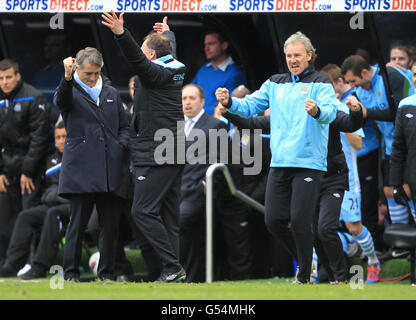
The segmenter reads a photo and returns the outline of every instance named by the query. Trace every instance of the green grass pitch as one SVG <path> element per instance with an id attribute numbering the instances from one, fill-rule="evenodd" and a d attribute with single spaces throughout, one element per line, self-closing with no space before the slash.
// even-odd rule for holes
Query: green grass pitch
<path id="1" fill-rule="evenodd" d="M 361 289 L 347 284 L 333 286 L 326 284 L 292 285 L 292 279 L 269 279 L 238 281 L 223 281 L 219 282 L 194 284 L 180 283 L 163 284 L 147 283 L 121 283 L 110 281 L 97 281 L 74 283 L 63 281 L 63 288 L 59 290 L 59 281 L 52 274 L 46 279 L 24 281 L 17 278 L 6 278 L 0 279 L 0 300 L 416 300 L 416 287 L 412 287 L 409 278 L 399 282 L 385 282 L 369 285 L 364 284 Z M 410 262 L 405 259 L 388 260 L 383 266 L 382 279 L 388 279 L 408 274 L 410 270 Z M 145 266 L 139 250 L 126 251 L 127 258 L 131 261 L 136 274 L 145 273 Z M 88 255 L 84 251 L 81 263 L 85 271 L 88 269 Z M 365 264 L 356 258 L 349 263 L 362 265 L 365 272 Z M 84 272 L 81 277 L 92 277 L 91 273 Z M 62 259 L 60 254 L 57 259 L 57 263 Z M 91 249 L 89 254 L 93 253 L 96 249 Z"/>
<path id="2" fill-rule="evenodd" d="M 412 287 L 408 280 L 397 283 L 381 283 L 369 285 L 364 285 L 362 289 L 352 288 L 347 284 L 332 286 L 328 284 L 292 285 L 290 279 L 272 279 L 226 282 L 219 282 L 195 284 L 178 283 L 164 284 L 142 283 L 120 283 L 109 281 L 99 281 L 75 283 L 63 282 L 63 289 L 53 289 L 49 279 L 23 281 L 17 279 L 5 279 L 0 282 L 0 298 L 6 300 L 412 300 L 416 299 L 416 287 Z"/>

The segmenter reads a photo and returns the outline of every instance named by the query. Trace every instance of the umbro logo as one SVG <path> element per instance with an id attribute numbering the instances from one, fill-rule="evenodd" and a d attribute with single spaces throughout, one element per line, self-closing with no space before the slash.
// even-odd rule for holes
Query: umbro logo
<path id="1" fill-rule="evenodd" d="M 405 115 L 408 119 L 409 117 L 409 119 L 414 117 L 413 114 L 409 113 Z"/>
<path id="2" fill-rule="evenodd" d="M 373 178 L 373 176 L 368 176 L 366 177 L 365 178 L 366 181 L 371 181 Z"/>
<path id="3" fill-rule="evenodd" d="M 334 193 L 333 196 L 337 198 L 340 198 L 342 196 L 338 193 Z"/>
<path id="4" fill-rule="evenodd" d="M 58 164 L 57 163 L 58 160 L 55 158 L 54 158 L 50 161 L 54 164 Z"/>
<path id="5" fill-rule="evenodd" d="M 147 178 L 143 176 L 139 176 L 137 179 L 140 181 L 142 181 L 146 179 Z"/>
<path id="6" fill-rule="evenodd" d="M 313 181 L 313 179 L 309 177 L 305 178 L 304 181 L 305 181 L 309 183 L 309 182 Z"/>

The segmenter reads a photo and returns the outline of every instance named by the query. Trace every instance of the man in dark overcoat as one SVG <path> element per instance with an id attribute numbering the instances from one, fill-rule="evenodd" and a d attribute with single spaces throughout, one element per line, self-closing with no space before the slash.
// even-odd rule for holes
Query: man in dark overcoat
<path id="1" fill-rule="evenodd" d="M 118 216 L 121 211 L 122 201 L 119 191 L 121 186 L 123 161 L 128 146 L 129 126 L 127 115 L 122 105 L 122 101 L 116 89 L 105 83 L 101 75 L 103 64 L 102 54 L 96 49 L 88 47 L 77 53 L 76 58 L 69 57 L 64 59 L 65 75 L 57 89 L 55 95 L 56 104 L 60 110 L 67 130 L 67 138 L 63 156 L 61 174 L 59 184 L 59 194 L 63 197 L 70 198 L 71 216 L 66 235 L 66 242 L 64 252 L 64 279 L 71 281 L 79 281 L 79 272 L 83 235 L 94 204 L 97 209 L 101 231 L 99 238 L 100 259 L 98 269 L 98 278 L 114 280 L 114 269 L 118 227 Z"/>

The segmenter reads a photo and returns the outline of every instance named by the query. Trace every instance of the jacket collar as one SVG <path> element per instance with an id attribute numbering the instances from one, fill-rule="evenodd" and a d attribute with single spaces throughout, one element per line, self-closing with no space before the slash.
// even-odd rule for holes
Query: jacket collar
<path id="1" fill-rule="evenodd" d="M 304 70 L 301 74 L 297 75 L 293 75 L 293 74 L 289 72 L 290 75 L 293 83 L 298 82 L 305 78 L 305 77 L 309 75 L 315 71 L 315 69 L 313 65 L 309 65 L 309 67 Z"/>
<path id="2" fill-rule="evenodd" d="M 7 95 L 2 91 L 0 89 L 0 98 L 3 99 L 8 99 L 10 100 L 14 98 L 20 90 L 22 88 L 23 84 L 23 80 L 21 78 L 17 84 L 15 88 L 8 94 Z"/>

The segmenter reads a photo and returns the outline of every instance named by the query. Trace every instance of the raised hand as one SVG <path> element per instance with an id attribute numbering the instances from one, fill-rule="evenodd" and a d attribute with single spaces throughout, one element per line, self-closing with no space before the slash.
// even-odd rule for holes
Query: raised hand
<path id="1" fill-rule="evenodd" d="M 113 12 L 115 11 L 111 11 L 111 16 L 109 13 L 105 12 L 102 13 L 102 18 L 106 21 L 102 21 L 102 24 L 108 27 L 115 35 L 119 35 L 123 34 L 124 30 L 124 18 L 123 20 L 124 13 L 121 13 L 118 18 L 117 15 Z"/>
<path id="2" fill-rule="evenodd" d="M 217 99 L 223 106 L 227 106 L 229 103 L 229 93 L 228 89 L 224 88 L 218 88 L 215 93 Z"/>
<path id="3" fill-rule="evenodd" d="M 168 18 L 166 15 L 163 19 L 163 22 L 156 22 L 153 27 L 154 30 L 159 33 L 163 33 L 165 31 L 170 31 L 169 25 L 167 23 Z"/>
<path id="4" fill-rule="evenodd" d="M 364 118 L 365 118 L 367 113 L 366 110 L 366 109 L 359 101 L 355 96 L 349 96 L 345 102 L 348 108 L 352 111 L 359 111 L 361 107 L 361 110 L 362 108 Z"/>
<path id="5" fill-rule="evenodd" d="M 64 59 L 63 62 L 65 73 L 64 78 L 65 76 L 65 80 L 70 81 L 72 77 L 72 73 L 74 69 L 75 65 L 75 58 L 71 57 L 68 57 Z"/>

